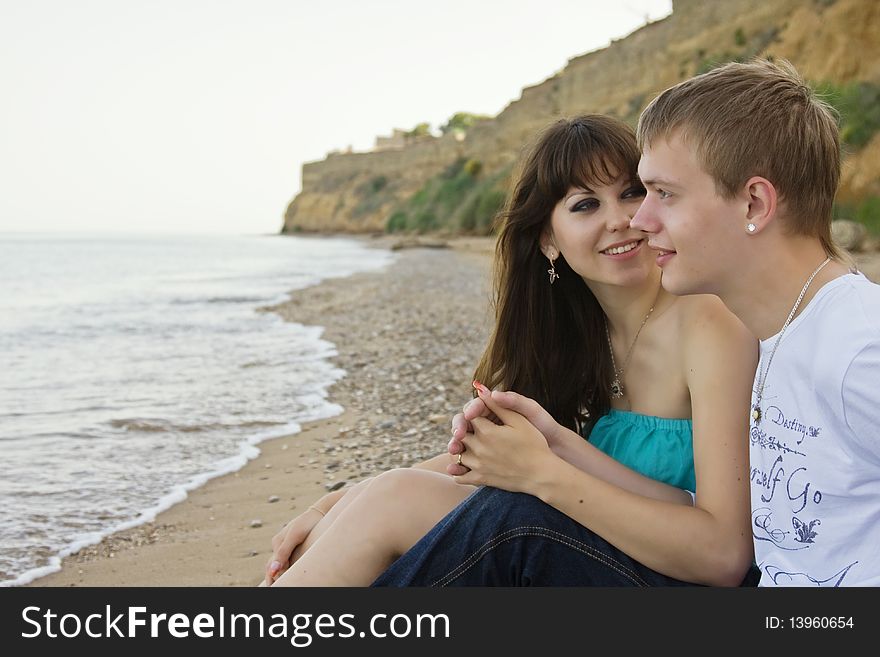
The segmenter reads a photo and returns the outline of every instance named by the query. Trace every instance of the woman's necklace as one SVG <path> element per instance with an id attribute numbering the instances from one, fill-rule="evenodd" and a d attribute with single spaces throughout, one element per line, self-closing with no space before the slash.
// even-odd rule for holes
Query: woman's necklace
<path id="1" fill-rule="evenodd" d="M 803 298 L 815 276 L 830 262 L 830 258 L 826 258 L 820 265 L 809 277 L 805 283 L 785 322 L 775 342 L 768 359 L 766 368 L 759 374 L 755 402 L 752 407 L 752 417 L 758 426 L 763 416 L 761 404 L 764 388 L 772 360 L 783 336 L 794 316 Z"/>
<path id="2" fill-rule="evenodd" d="M 605 316 L 605 330 L 612 362 L 612 367 L 614 371 L 614 377 L 611 384 L 611 394 L 612 398 L 617 399 L 623 397 L 625 393 L 621 380 L 628 364 L 634 347 L 638 337 L 653 311 L 662 288 L 662 286 L 658 288 L 655 299 L 642 322 L 626 354 L 624 362 L 619 371 L 616 367 L 614 353 L 607 321 L 607 316 Z"/>

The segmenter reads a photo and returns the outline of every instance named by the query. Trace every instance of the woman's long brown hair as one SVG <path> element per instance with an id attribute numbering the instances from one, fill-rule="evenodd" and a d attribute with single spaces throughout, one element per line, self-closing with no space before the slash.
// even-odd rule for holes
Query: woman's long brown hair
<path id="1" fill-rule="evenodd" d="M 632 129 L 615 119 L 595 114 L 556 121 L 543 132 L 525 160 L 505 207 L 495 220 L 498 230 L 494 268 L 494 290 L 495 328 L 475 373 L 476 379 L 491 388 L 512 390 L 536 400 L 561 424 L 576 431 L 588 418 L 593 421 L 609 410 L 612 369 L 605 331 L 603 310 L 583 279 L 570 268 L 561 254 L 554 264 L 559 277 L 551 287 L 548 272 L 550 263 L 540 250 L 540 236 L 550 221 L 552 210 L 571 188 L 611 184 L 622 175 L 636 182 L 639 152 Z"/>

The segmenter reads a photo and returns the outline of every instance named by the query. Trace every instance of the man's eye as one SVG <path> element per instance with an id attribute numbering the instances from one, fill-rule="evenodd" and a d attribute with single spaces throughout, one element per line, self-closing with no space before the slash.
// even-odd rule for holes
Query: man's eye
<path id="1" fill-rule="evenodd" d="M 580 201 L 573 206 L 571 210 L 573 212 L 585 211 L 594 210 L 599 207 L 599 203 L 597 199 L 589 198 Z"/>
<path id="2" fill-rule="evenodd" d="M 665 191 L 667 190 L 659 189 L 658 187 L 657 192 L 658 194 L 661 199 L 665 199 L 670 197 L 672 193 Z"/>

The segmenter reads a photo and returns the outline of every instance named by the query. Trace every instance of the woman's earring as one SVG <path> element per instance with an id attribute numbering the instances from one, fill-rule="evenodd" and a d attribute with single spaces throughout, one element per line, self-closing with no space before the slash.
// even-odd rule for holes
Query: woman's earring
<path id="1" fill-rule="evenodd" d="M 754 223 L 749 223 L 746 228 L 749 233 L 753 233 L 756 231 L 757 227 Z"/>
<path id="2" fill-rule="evenodd" d="M 552 257 L 547 256 L 550 262 L 550 269 L 547 270 L 549 275 L 550 284 L 552 285 L 559 276 L 555 269 L 555 262 L 556 256 Z"/>

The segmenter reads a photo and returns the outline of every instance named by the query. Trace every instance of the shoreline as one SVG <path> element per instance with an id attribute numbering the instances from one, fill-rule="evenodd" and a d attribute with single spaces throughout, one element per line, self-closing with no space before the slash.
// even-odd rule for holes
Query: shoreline
<path id="1" fill-rule="evenodd" d="M 260 582 L 274 533 L 339 482 L 355 481 L 390 468 L 411 465 L 445 450 L 451 417 L 471 395 L 470 378 L 489 331 L 489 281 L 493 238 L 452 238 L 447 250 L 436 241 L 356 237 L 367 245 L 393 249 L 397 243 L 403 246 L 396 261 L 383 269 L 325 281 L 316 286 L 291 292 L 288 300 L 261 310 L 301 324 L 325 327 L 321 337 L 335 344 L 338 355 L 330 359 L 347 374 L 328 390 L 328 400 L 344 407 L 341 415 L 302 424 L 301 433 L 266 440 L 256 445 L 261 453 L 237 471 L 213 478 L 147 523 L 115 533 L 62 559 L 61 570 L 40 577 L 22 586 L 254 586 Z M 872 281 L 880 282 L 880 252 L 852 254 L 857 264 Z"/>
<path id="2" fill-rule="evenodd" d="M 40 577 L 22 586 L 255 586 L 262 578 L 263 567 L 271 552 L 271 538 L 283 525 L 340 482 L 355 481 L 390 468 L 411 465 L 444 451 L 451 417 L 470 396 L 470 375 L 488 334 L 489 271 L 493 238 L 452 238 L 444 250 L 436 243 L 379 238 L 360 238 L 368 246 L 394 249 L 400 243 L 397 260 L 383 269 L 325 281 L 316 286 L 291 292 L 288 301 L 259 310 L 278 313 L 285 320 L 324 328 L 321 338 L 334 343 L 338 355 L 330 359 L 347 374 L 328 390 L 328 400 L 343 407 L 342 415 L 303 424 L 300 433 L 266 440 L 256 445 L 261 453 L 237 471 L 211 479 L 147 523 L 115 533 L 62 559 L 61 570 Z"/>

